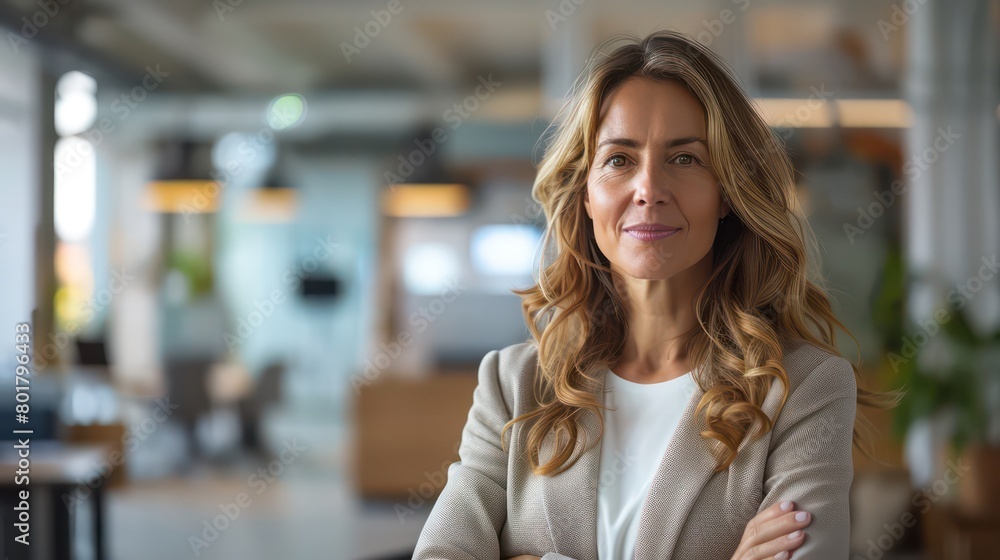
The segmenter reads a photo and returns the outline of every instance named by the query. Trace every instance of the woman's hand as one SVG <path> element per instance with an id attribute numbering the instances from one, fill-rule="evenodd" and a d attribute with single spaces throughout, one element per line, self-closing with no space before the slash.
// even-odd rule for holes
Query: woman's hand
<path id="1" fill-rule="evenodd" d="M 794 504 L 788 500 L 775 504 L 759 513 L 748 522 L 744 534 L 732 560 L 786 560 L 791 557 L 792 552 L 802 544 L 804 536 L 803 530 L 812 519 L 808 512 L 794 510 Z"/>

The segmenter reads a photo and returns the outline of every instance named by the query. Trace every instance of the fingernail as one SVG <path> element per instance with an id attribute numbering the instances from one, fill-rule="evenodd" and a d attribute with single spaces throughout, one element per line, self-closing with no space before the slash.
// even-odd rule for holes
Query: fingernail
<path id="1" fill-rule="evenodd" d="M 796 530 L 788 535 L 788 539 L 791 540 L 797 539 L 801 536 L 802 532 L 801 530 Z"/>
<path id="2" fill-rule="evenodd" d="M 790 510 L 792 506 L 792 502 L 790 501 L 782 501 L 780 505 L 780 509 L 784 511 L 788 511 Z"/>
<path id="3" fill-rule="evenodd" d="M 786 551 L 782 551 L 773 557 L 777 560 L 784 560 L 789 557 L 788 556 L 788 552 Z"/>
<path id="4" fill-rule="evenodd" d="M 803 511 L 804 512 L 798 512 L 795 516 L 795 520 L 801 522 L 802 522 L 806 521 L 808 517 L 808 513 Z"/>

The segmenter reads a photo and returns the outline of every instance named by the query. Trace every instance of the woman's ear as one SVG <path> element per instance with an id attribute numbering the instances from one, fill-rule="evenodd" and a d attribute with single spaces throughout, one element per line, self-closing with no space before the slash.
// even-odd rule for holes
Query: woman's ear
<path id="1" fill-rule="evenodd" d="M 591 212 L 589 198 L 589 192 L 585 186 L 584 195 L 584 204 L 586 212 L 587 212 L 588 218 L 593 219 Z"/>

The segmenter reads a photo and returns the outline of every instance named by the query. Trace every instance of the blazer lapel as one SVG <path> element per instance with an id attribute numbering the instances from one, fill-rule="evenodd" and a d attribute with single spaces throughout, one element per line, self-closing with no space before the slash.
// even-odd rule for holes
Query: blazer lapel
<path id="1" fill-rule="evenodd" d="M 689 512 L 705 484 L 713 474 L 716 464 L 709 445 L 700 435 L 701 427 L 695 414 L 695 410 L 704 392 L 696 386 L 654 476 L 641 511 L 635 549 L 635 559 L 667 559 L 672 557 L 679 536 Z"/>
<path id="2" fill-rule="evenodd" d="M 681 531 L 695 501 L 714 472 L 716 461 L 709 442 L 699 435 L 704 426 L 694 412 L 705 391 L 696 385 L 654 476 L 642 508 L 636 537 L 635 558 L 640 560 L 672 558 Z M 597 559 L 597 504 L 601 446 L 598 442 L 592 449 L 582 454 L 572 467 L 555 477 L 541 476 L 542 498 L 548 527 L 555 551 L 578 560 Z M 780 382 L 775 379 L 762 408 L 772 418 L 781 397 Z M 595 415 L 585 414 L 581 423 L 593 442 L 601 427 Z M 603 402 L 606 371 L 601 374 L 594 393 L 599 402 Z M 541 453 L 547 457 L 551 450 L 551 433 L 543 443 Z"/>
<path id="3" fill-rule="evenodd" d="M 601 446 L 599 441 L 589 450 L 581 455 L 571 467 L 558 476 L 542 476 L 542 499 L 548 527 L 556 552 L 578 560 L 597 560 L 597 496 Z M 582 424 L 589 438 L 588 443 L 593 443 L 600 430 L 599 419 L 593 414 L 585 414 L 582 418 Z M 603 402 L 604 376 L 600 374 L 594 392 L 599 402 Z M 551 433 L 543 443 L 540 455 L 551 456 Z"/>
<path id="4" fill-rule="evenodd" d="M 635 559 L 668 559 L 673 557 L 680 533 L 695 502 L 707 482 L 715 473 L 716 461 L 708 441 L 699 435 L 705 424 L 695 415 L 695 410 L 704 393 L 697 385 L 692 394 L 665 454 L 655 474 L 642 509 L 636 540 Z M 780 379 L 774 379 L 761 406 L 762 412 L 775 421 L 783 394 L 783 387 Z M 749 443 L 749 436 L 740 445 L 739 452 Z"/>

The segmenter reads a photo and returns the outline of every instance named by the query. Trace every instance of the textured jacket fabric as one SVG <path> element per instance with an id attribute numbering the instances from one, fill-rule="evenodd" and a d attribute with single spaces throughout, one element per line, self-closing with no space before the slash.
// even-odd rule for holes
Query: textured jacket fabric
<path id="1" fill-rule="evenodd" d="M 856 382 L 850 362 L 805 341 L 785 342 L 783 363 L 790 380 L 790 392 L 781 414 L 775 417 L 782 394 L 781 380 L 774 380 L 762 408 L 775 422 L 774 429 L 757 441 L 743 440 L 736 458 L 727 470 L 717 473 L 710 443 L 699 435 L 705 424 L 693 413 L 704 391 L 696 387 L 653 479 L 640 516 L 634 559 L 729 560 L 737 547 L 747 522 L 762 510 L 782 500 L 794 500 L 797 509 L 812 513 L 804 541 L 793 557 L 806 560 L 847 559 L 850 536 L 849 497 L 853 477 L 852 433 L 856 409 Z M 533 475 L 524 454 L 528 434 L 520 421 L 509 430 L 509 444 L 505 452 L 500 444 L 500 431 L 507 421 L 538 406 L 532 390 L 538 348 L 530 341 L 487 352 L 479 367 L 477 385 L 459 449 L 460 460 L 449 466 L 447 483 L 435 503 L 418 540 L 413 559 L 504 559 L 523 554 L 555 559 L 597 560 L 597 492 L 599 484 L 614 484 L 615 472 L 599 473 L 600 442 L 584 453 L 569 469 L 554 477 Z M 596 414 L 581 416 L 592 441 L 600 429 Z M 551 457 L 551 433 L 540 451 L 543 458 Z M 604 390 L 602 381 L 595 394 L 601 403 Z"/>

